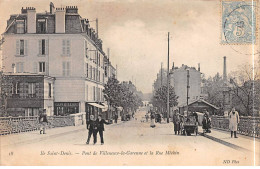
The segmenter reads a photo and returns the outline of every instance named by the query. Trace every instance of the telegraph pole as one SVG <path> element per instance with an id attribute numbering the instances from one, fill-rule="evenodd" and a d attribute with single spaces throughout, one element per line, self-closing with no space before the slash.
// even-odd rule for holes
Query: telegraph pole
<path id="1" fill-rule="evenodd" d="M 168 59 L 167 68 L 167 123 L 169 123 L 169 116 L 170 112 L 169 101 L 169 34 L 170 34 L 168 31 L 168 56 L 167 61 Z"/>
<path id="2" fill-rule="evenodd" d="M 98 39 L 98 18 L 96 18 L 96 27 L 97 37 Z"/>
<path id="3" fill-rule="evenodd" d="M 163 63 L 161 61 L 161 86 L 162 88 L 163 78 L 163 72 L 162 71 Z"/>

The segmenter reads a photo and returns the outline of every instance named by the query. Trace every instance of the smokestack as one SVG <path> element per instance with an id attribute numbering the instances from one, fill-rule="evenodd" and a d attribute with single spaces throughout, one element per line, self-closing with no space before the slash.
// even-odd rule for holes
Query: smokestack
<path id="1" fill-rule="evenodd" d="M 198 63 L 198 70 L 200 73 L 200 63 Z"/>
<path id="2" fill-rule="evenodd" d="M 226 67 L 226 56 L 222 57 L 224 58 L 224 62 L 223 73 L 223 80 L 226 81 L 227 81 L 227 74 L 226 70 L 227 72 Z"/>

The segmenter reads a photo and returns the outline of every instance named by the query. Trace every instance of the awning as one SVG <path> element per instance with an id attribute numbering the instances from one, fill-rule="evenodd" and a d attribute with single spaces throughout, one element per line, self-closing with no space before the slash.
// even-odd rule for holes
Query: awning
<path id="1" fill-rule="evenodd" d="M 88 104 L 98 108 L 104 109 L 105 107 L 99 104 L 95 103 L 88 103 Z"/>
<path id="2" fill-rule="evenodd" d="M 101 104 L 105 106 L 104 107 L 102 110 L 103 112 L 108 110 L 108 105 L 104 103 Z"/>

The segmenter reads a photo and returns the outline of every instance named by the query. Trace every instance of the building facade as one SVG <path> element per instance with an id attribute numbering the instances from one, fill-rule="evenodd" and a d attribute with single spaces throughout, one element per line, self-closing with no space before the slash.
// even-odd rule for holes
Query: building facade
<path id="1" fill-rule="evenodd" d="M 50 3 L 50 12 L 36 13 L 36 9 L 32 7 L 22 8 L 20 14 L 11 15 L 7 23 L 6 30 L 3 35 L 5 41 L 3 44 L 3 72 L 39 74 L 55 78 L 54 89 L 54 94 L 53 115 L 62 115 L 85 112 L 97 115 L 103 107 L 101 103 L 105 104 L 102 91 L 109 76 L 106 69 L 108 63 L 108 59 L 102 48 L 102 40 L 98 36 L 94 29 L 90 27 L 89 21 L 78 14 L 78 8 L 74 6 L 68 6 L 65 8 L 55 8 L 53 3 Z"/>
<path id="2" fill-rule="evenodd" d="M 174 63 L 171 70 L 170 68 L 169 76 L 170 80 L 170 85 L 175 88 L 174 89 L 175 94 L 178 96 L 178 106 L 180 105 L 187 104 L 187 96 L 188 98 L 188 102 L 189 102 L 200 99 L 202 97 L 201 90 L 202 85 L 201 84 L 201 74 L 200 69 L 199 67 L 197 71 L 195 67 L 189 67 L 186 65 L 182 64 L 182 66 L 178 68 L 174 66 Z M 166 70 L 162 68 L 157 75 L 157 79 L 155 81 L 153 85 L 153 94 L 155 94 L 155 91 L 163 85 L 167 85 L 167 70 Z M 188 94 L 187 92 L 188 89 Z"/>

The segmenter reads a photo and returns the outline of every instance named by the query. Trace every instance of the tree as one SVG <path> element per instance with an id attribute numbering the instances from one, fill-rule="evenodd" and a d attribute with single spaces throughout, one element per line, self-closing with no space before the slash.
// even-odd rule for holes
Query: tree
<path id="1" fill-rule="evenodd" d="M 257 63 L 255 67 L 249 64 L 245 64 L 240 66 L 238 70 L 230 73 L 230 82 L 233 86 L 231 91 L 232 97 L 232 106 L 235 106 L 240 112 L 241 115 L 250 116 L 258 115 L 258 113 L 253 113 L 257 111 L 259 112 L 260 96 L 260 90 L 259 67 L 259 63 L 258 65 Z"/>
<path id="2" fill-rule="evenodd" d="M 7 116 L 7 97 L 11 94 L 12 86 L 12 79 L 11 77 L 6 75 L 1 71 L 0 72 L 0 117 L 4 117 Z"/>
<path id="3" fill-rule="evenodd" d="M 107 84 L 105 84 L 104 89 L 103 91 L 105 100 L 107 101 L 110 106 L 116 107 L 120 106 L 120 98 L 119 94 L 121 89 L 120 88 L 119 82 L 115 77 L 115 76 L 109 78 Z"/>
<path id="4" fill-rule="evenodd" d="M 152 103 L 154 107 L 163 107 L 166 111 L 167 105 L 167 86 L 163 86 L 159 88 L 158 88 L 155 93 L 155 94 L 152 99 Z M 169 86 L 169 103 L 170 107 L 177 106 L 178 103 L 177 98 L 178 100 L 178 96 L 175 95 L 174 88 L 171 86 Z"/>

